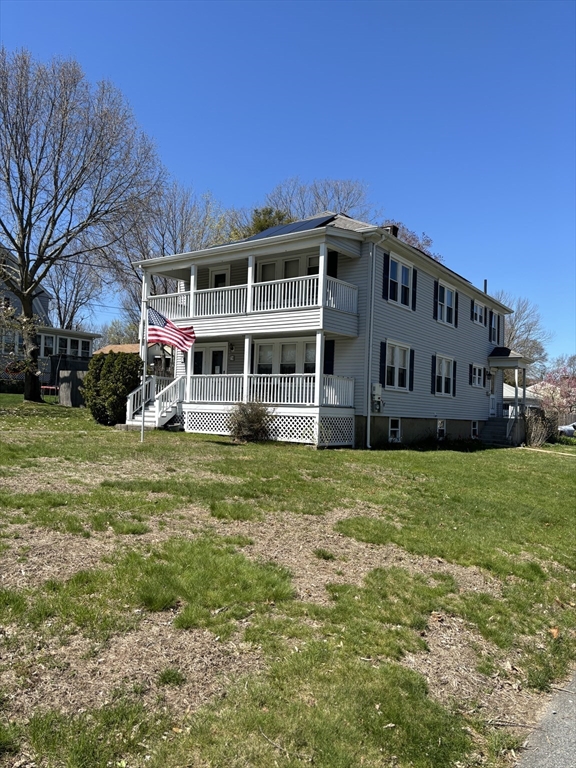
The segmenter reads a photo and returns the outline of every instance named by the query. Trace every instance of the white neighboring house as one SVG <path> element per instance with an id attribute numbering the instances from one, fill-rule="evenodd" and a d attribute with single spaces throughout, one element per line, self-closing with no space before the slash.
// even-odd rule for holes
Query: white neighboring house
<path id="1" fill-rule="evenodd" d="M 228 415 L 236 402 L 259 400 L 274 411 L 273 438 L 322 446 L 377 446 L 392 441 L 409 442 L 429 436 L 460 438 L 478 437 L 490 422 L 503 421 L 503 369 L 523 370 L 528 363 L 503 346 L 504 318 L 512 311 L 430 256 L 398 239 L 396 227 L 378 227 L 330 212 L 312 218 L 272 228 L 247 239 L 206 249 L 138 263 L 143 272 L 143 324 L 146 305 L 156 309 L 180 326 L 193 325 L 197 340 L 189 354 L 176 353 L 175 380 L 161 389 L 151 378 L 144 390 L 145 421 L 157 428 L 176 418 L 188 432 L 228 434 Z M 151 274 L 179 281 L 177 294 L 150 295 Z M 127 421 L 138 425 L 142 419 L 142 388 L 129 396 Z"/>
<path id="2" fill-rule="evenodd" d="M 49 304 L 51 297 L 46 291 L 42 291 L 34 300 L 34 313 L 38 320 L 37 335 L 39 350 L 39 367 L 42 386 L 57 385 L 59 371 L 72 361 L 77 365 L 79 361 L 87 360 L 92 356 L 94 340 L 100 335 L 93 333 L 55 328 L 51 323 L 49 317 Z M 24 359 L 23 342 L 22 336 L 13 330 L 0 325 L 0 381 L 14 381 L 23 380 L 25 373 L 14 373 L 12 367 L 13 362 Z M 18 310 L 20 306 L 18 299 L 0 283 L 0 301 L 14 307 Z"/>

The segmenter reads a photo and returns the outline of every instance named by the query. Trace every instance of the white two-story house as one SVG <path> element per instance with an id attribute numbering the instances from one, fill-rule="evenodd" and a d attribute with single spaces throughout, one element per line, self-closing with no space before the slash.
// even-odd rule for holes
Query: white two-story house
<path id="1" fill-rule="evenodd" d="M 237 402 L 257 400 L 268 405 L 275 415 L 272 428 L 275 439 L 327 446 L 376 447 L 390 441 L 410 442 L 430 436 L 464 438 L 479 436 L 488 421 L 502 416 L 502 369 L 525 367 L 525 360 L 503 347 L 504 317 L 512 311 L 430 256 L 398 239 L 394 227 L 376 227 L 339 214 L 329 213 L 310 219 L 276 227 L 244 240 L 193 252 L 140 262 L 143 273 L 142 325 L 151 306 L 181 326 L 193 325 L 197 340 L 189 354 L 177 353 L 175 380 L 159 382 L 151 377 L 144 388 L 132 394 L 128 403 L 128 423 L 142 422 L 142 396 L 145 401 L 144 421 L 158 427 L 175 418 L 191 433 L 228 434 L 228 415 Z M 149 295 L 150 276 L 155 274 L 178 281 L 179 292 L 167 295 Z"/>

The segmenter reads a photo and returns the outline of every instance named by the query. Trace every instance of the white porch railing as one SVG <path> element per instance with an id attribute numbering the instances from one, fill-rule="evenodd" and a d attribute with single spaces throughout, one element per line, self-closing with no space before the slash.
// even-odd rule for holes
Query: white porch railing
<path id="1" fill-rule="evenodd" d="M 355 314 L 357 313 L 357 304 L 358 290 L 357 286 L 339 280 L 334 278 L 328 277 L 326 283 L 326 291 L 325 306 Z"/>
<path id="2" fill-rule="evenodd" d="M 318 306 L 318 275 L 253 284 L 253 311 L 257 312 L 284 309 L 292 309 Z"/>
<path id="3" fill-rule="evenodd" d="M 314 405 L 315 387 L 315 374 L 256 375 L 252 374 L 248 378 L 248 400 L 254 400 L 270 405 Z M 197 375 L 190 378 L 190 393 L 189 398 L 191 402 L 214 403 L 235 403 L 244 400 L 244 375 Z M 323 380 L 321 405 L 341 407 L 354 407 L 354 380 L 350 378 L 324 375 Z"/>
<path id="4" fill-rule="evenodd" d="M 357 286 L 328 276 L 326 280 L 324 302 L 319 301 L 319 275 L 309 276 L 252 284 L 252 312 L 260 312 L 317 307 L 321 305 L 353 314 L 357 314 Z M 194 292 L 194 307 L 192 312 L 189 292 L 152 296 L 148 300 L 149 306 L 173 320 L 243 314 L 247 313 L 247 284 L 214 289 L 199 290 Z"/>
<path id="5" fill-rule="evenodd" d="M 155 402 L 156 425 L 161 426 L 166 420 L 172 416 L 177 404 L 183 401 L 185 393 L 185 376 L 180 376 L 158 392 L 156 393 Z"/>
<path id="6" fill-rule="evenodd" d="M 191 402 L 234 403 L 241 401 L 243 398 L 243 375 L 197 375 L 190 378 L 190 393 L 189 398 Z"/>
<path id="7" fill-rule="evenodd" d="M 345 407 L 353 407 L 354 403 L 354 378 L 339 377 L 331 375 L 323 375 L 323 384 L 322 405 L 338 406 Z"/>
<path id="8" fill-rule="evenodd" d="M 257 401 L 267 404 L 290 405 L 303 405 L 314 404 L 314 390 L 315 376 L 308 374 L 278 374 L 276 375 L 250 375 L 249 380 L 249 390 L 248 399 Z"/>
<path id="9" fill-rule="evenodd" d="M 195 316 L 199 317 L 238 314 L 242 314 L 246 313 L 246 308 L 247 286 L 244 285 L 240 286 L 233 286 L 216 289 L 201 290 L 195 293 Z"/>
<path id="10" fill-rule="evenodd" d="M 173 320 L 178 319 L 190 318 L 190 296 L 189 292 L 180 292 L 182 293 L 167 294 L 148 297 L 148 305 L 165 316 Z"/>

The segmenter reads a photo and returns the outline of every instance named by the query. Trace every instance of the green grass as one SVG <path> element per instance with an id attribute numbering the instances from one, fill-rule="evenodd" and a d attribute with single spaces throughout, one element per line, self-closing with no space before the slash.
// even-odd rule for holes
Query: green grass
<path id="1" fill-rule="evenodd" d="M 24 589 L 0 589 L 0 621 L 13 628 L 11 637 L 0 638 L 0 647 L 28 642 L 29 633 L 64 643 L 74 633 L 100 644 L 137 627 L 145 613 L 162 611 L 180 632 L 207 628 L 216 641 L 247 642 L 263 656 L 265 671 L 230 684 L 225 695 L 188 717 L 167 712 L 163 704 L 145 710 L 133 691 L 102 707 L 90 707 L 68 720 L 58 711 L 43 708 L 28 722 L 0 724 L 0 753 L 17 759 L 21 744 L 28 744 L 46 766 L 141 766 L 296 766 L 310 764 L 330 768 L 361 765 L 430 768 L 473 765 L 471 729 L 493 768 L 502 768 L 517 741 L 463 710 L 455 697 L 453 710 L 431 700 L 422 677 L 400 664 L 406 653 L 426 653 L 424 633 L 432 611 L 461 618 L 490 643 L 491 653 L 478 657 L 478 674 L 506 676 L 507 653 L 521 654 L 521 684 L 544 690 L 565 674 L 576 657 L 576 543 L 572 505 L 576 474 L 571 445 L 554 445 L 544 452 L 483 450 L 472 454 L 452 451 L 317 451 L 299 445 L 233 445 L 225 438 L 161 432 L 138 434 L 99 427 L 85 411 L 22 403 L 18 396 L 0 396 L 0 477 L 8 480 L 0 494 L 0 565 L 23 524 L 87 539 L 113 535 L 117 549 L 100 566 Z M 391 543 L 414 555 L 480 568 L 500 587 L 496 594 L 461 590 L 455 579 L 440 572 L 418 577 L 399 567 L 373 569 L 361 584 L 326 584 L 330 602 L 323 606 L 296 599 L 290 573 L 278 566 L 249 559 L 243 549 L 253 543 L 247 537 L 214 536 L 205 525 L 151 546 L 140 535 L 173 520 L 184 524 L 186 508 L 200 506 L 222 525 L 247 521 L 255 531 L 260 521 L 277 514 L 321 515 L 336 508 L 349 512 L 336 526 L 337 533 L 377 547 Z M 157 674 L 157 684 L 176 689 L 188 682 L 176 665 Z M 311 542 L 309 556 L 346 567 L 344 558 Z M 34 668 L 34 655 L 23 666 L 22 679 Z M 30 553 L 20 550 L 23 564 Z"/>

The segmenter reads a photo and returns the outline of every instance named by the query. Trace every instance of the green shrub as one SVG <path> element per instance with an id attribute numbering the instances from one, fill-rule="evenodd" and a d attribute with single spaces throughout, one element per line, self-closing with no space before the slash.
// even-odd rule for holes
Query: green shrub
<path id="1" fill-rule="evenodd" d="M 139 386 L 142 367 L 142 362 L 137 354 L 111 352 L 106 355 L 96 353 L 91 360 L 82 390 L 86 404 L 94 418 L 98 423 L 111 426 L 126 422 L 126 403 L 127 397 L 133 390 Z"/>
<path id="2" fill-rule="evenodd" d="M 229 417 L 229 426 L 231 435 L 234 440 L 241 442 L 255 442 L 270 440 L 270 427 L 274 417 L 270 410 L 260 402 L 254 401 L 244 403 L 237 403 Z"/>

